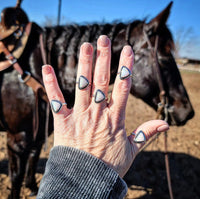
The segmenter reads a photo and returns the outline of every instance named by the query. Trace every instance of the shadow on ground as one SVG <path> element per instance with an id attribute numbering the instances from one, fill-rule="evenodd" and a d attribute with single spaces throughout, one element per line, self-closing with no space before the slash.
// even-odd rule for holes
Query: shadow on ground
<path id="1" fill-rule="evenodd" d="M 143 196 L 137 198 L 144 199 L 168 199 L 169 197 L 165 166 L 164 153 L 160 152 L 141 152 L 136 158 L 134 162 L 126 175 L 124 179 L 128 185 L 129 189 L 139 191 L 146 192 Z M 200 199 L 200 160 L 191 156 L 185 154 L 179 153 L 169 153 L 170 166 L 172 185 L 174 196 L 175 199 Z"/>
<path id="2" fill-rule="evenodd" d="M 143 196 L 138 197 L 128 196 L 129 199 L 135 198 L 142 199 L 169 199 L 168 189 L 166 175 L 164 157 L 164 153 L 160 152 L 141 152 L 136 158 L 134 162 L 124 178 L 124 179 L 128 185 L 130 191 L 142 191 L 144 192 Z M 169 153 L 170 167 L 171 172 L 172 186 L 175 199 L 200 199 L 200 160 L 191 156 L 181 153 Z M 44 173 L 45 166 L 47 159 L 43 158 L 39 160 L 37 168 L 37 173 L 42 174 Z M 8 175 L 8 160 L 2 160 L 0 163 L 0 173 Z"/>

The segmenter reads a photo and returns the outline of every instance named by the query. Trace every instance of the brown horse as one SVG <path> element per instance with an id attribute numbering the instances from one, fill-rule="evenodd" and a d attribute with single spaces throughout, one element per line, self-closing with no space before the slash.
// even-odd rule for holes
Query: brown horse
<path id="1" fill-rule="evenodd" d="M 111 79 L 110 84 L 113 83 L 117 72 L 117 68 L 120 52 L 123 46 L 127 44 L 131 45 L 135 53 L 135 62 L 133 72 L 131 94 L 141 99 L 156 110 L 160 99 L 160 89 L 157 75 L 154 69 L 155 57 L 152 53 L 152 47 L 156 46 L 156 38 L 158 38 L 157 49 L 157 60 L 161 70 L 162 81 L 167 99 L 167 105 L 169 112 L 168 122 L 173 125 L 183 125 L 194 116 L 194 112 L 188 96 L 181 79 L 176 63 L 172 54 L 174 43 L 170 32 L 166 25 L 167 20 L 170 12 L 171 4 L 148 23 L 139 20 L 126 24 L 121 23 L 117 24 L 108 24 L 100 25 L 96 24 L 84 26 L 72 25 L 63 27 L 63 26 L 42 29 L 33 22 L 28 39 L 23 51 L 17 59 L 18 63 L 24 71 L 30 72 L 32 77 L 42 84 L 41 66 L 43 65 L 39 39 L 40 35 L 43 34 L 47 60 L 54 68 L 61 88 L 67 103 L 70 108 L 74 103 L 77 65 L 80 44 L 86 41 L 95 44 L 99 35 L 104 34 L 108 35 L 112 42 Z M 9 172 L 12 183 L 11 198 L 19 198 L 20 189 L 25 176 L 26 187 L 27 185 L 35 195 L 38 190 L 35 179 L 35 172 L 40 152 L 45 139 L 45 123 L 46 117 L 49 117 L 49 133 L 53 131 L 52 119 L 52 114 L 46 116 L 47 103 L 40 97 L 36 98 L 35 94 L 32 88 L 23 83 L 19 82 L 17 76 L 18 72 L 11 67 L 9 67 L 0 73 L 0 122 L 2 129 L 7 131 L 8 138 Z M 25 27 L 28 23 L 28 18 L 23 10 L 19 8 L 7 8 L 3 10 L 4 21 L 9 20 L 4 24 L 6 29 L 10 29 L 17 20 L 21 27 Z M 9 48 L 11 44 L 15 46 L 10 52 L 14 54 L 19 43 L 22 42 L 20 34 L 12 34 L 0 40 Z M 35 139 L 33 133 L 33 122 L 36 104 L 38 99 L 38 103 L 39 123 L 38 130 Z M 6 61 L 5 54 L 1 52 L 0 57 L 0 64 Z M 19 33 L 19 29 L 14 29 L 15 33 Z"/>

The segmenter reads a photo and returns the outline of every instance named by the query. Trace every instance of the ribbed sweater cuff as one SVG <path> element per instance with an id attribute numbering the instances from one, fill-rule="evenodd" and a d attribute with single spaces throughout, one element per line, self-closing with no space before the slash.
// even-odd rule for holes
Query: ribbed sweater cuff
<path id="1" fill-rule="evenodd" d="M 50 199 L 63 198 L 93 198 L 97 199 L 112 198 L 113 194 L 118 198 L 122 198 L 125 196 L 127 189 L 125 182 L 121 179 L 115 171 L 109 167 L 102 161 L 98 159 L 90 154 L 80 150 L 74 148 L 61 146 L 57 146 L 51 149 L 49 158 L 46 166 L 45 173 L 41 182 L 37 198 L 46 198 Z"/>

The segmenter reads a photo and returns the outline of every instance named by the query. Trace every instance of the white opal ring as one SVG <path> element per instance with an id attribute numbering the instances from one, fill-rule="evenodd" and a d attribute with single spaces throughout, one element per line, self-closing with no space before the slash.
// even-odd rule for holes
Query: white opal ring
<path id="1" fill-rule="evenodd" d="M 145 135 L 143 131 L 141 129 L 136 135 L 133 131 L 131 134 L 135 136 L 133 141 L 136 143 L 146 143 L 147 140 Z"/>
<path id="2" fill-rule="evenodd" d="M 132 75 L 131 71 L 129 70 L 130 69 L 125 66 L 122 66 L 120 72 L 118 72 L 119 76 L 121 80 L 126 79 Z"/>
<path id="3" fill-rule="evenodd" d="M 103 90 L 102 92 L 99 88 L 95 93 L 95 95 L 93 95 L 95 103 L 99 103 L 105 100 L 106 98 L 105 94 L 103 92 Z"/>
<path id="4" fill-rule="evenodd" d="M 89 86 L 90 85 L 88 79 L 85 77 L 81 75 L 79 78 L 78 82 L 75 82 L 78 84 L 78 88 L 81 90 L 82 90 Z"/>
<path id="5" fill-rule="evenodd" d="M 57 100 L 51 100 L 51 104 L 50 102 L 51 106 L 51 107 L 54 113 L 57 113 L 61 110 L 62 106 L 67 105 L 67 103 L 63 103 Z"/>

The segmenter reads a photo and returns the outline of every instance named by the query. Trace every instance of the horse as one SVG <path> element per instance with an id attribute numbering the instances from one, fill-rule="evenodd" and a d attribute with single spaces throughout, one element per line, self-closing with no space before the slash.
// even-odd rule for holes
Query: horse
<path id="1" fill-rule="evenodd" d="M 169 110 L 168 123 L 172 125 L 182 126 L 195 115 L 193 108 L 183 83 L 173 55 L 174 45 L 172 35 L 166 24 L 172 4 L 171 2 L 168 6 L 149 22 L 145 20 L 135 20 L 129 23 L 70 25 L 64 26 L 46 27 L 43 29 L 35 23 L 31 23 L 31 30 L 28 36 L 25 46 L 18 57 L 10 60 L 11 66 L 0 72 L 0 122 L 1 130 L 7 131 L 7 141 L 9 161 L 9 174 L 11 178 L 12 189 L 11 190 L 11 198 L 19 198 L 20 190 L 23 180 L 25 180 L 25 185 L 32 191 L 32 195 L 37 194 L 38 189 L 35 177 L 36 169 L 41 149 L 45 141 L 45 131 L 46 119 L 48 119 L 48 135 L 53 131 L 53 120 L 52 113 L 47 114 L 48 104 L 45 100 L 23 81 L 19 81 L 18 77 L 18 71 L 12 67 L 17 62 L 23 71 L 28 71 L 34 79 L 42 85 L 42 80 L 41 67 L 44 63 L 41 51 L 41 42 L 40 38 L 41 34 L 47 62 L 53 66 L 66 101 L 69 108 L 73 107 L 75 95 L 77 65 L 80 46 L 83 42 L 91 42 L 95 48 L 97 39 L 102 34 L 108 35 L 112 43 L 112 49 L 111 72 L 110 84 L 113 83 L 117 73 L 117 67 L 120 53 L 123 46 L 127 44 L 131 45 L 135 54 L 135 61 L 132 73 L 132 85 L 130 93 L 136 97 L 141 99 L 156 111 L 161 100 L 161 94 L 167 98 L 167 109 Z M 9 31 L 13 23 L 21 24 L 20 27 L 26 27 L 29 23 L 27 15 L 20 7 L 15 8 L 7 8 L 2 11 L 5 19 L 9 12 L 7 27 Z M 0 38 L 4 44 L 9 50 L 9 45 L 13 45 L 11 52 L 14 55 L 17 44 L 22 43 L 21 35 L 19 29 L 14 29 L 14 33 L 4 38 Z M 156 59 L 159 66 L 162 83 L 165 93 L 161 92 L 157 75 L 154 67 Z M 33 131 L 36 106 L 39 120 L 38 126 L 36 135 Z M 0 65 L 7 60 L 3 51 L 0 51 Z M 162 110 L 161 115 L 165 116 Z"/>

